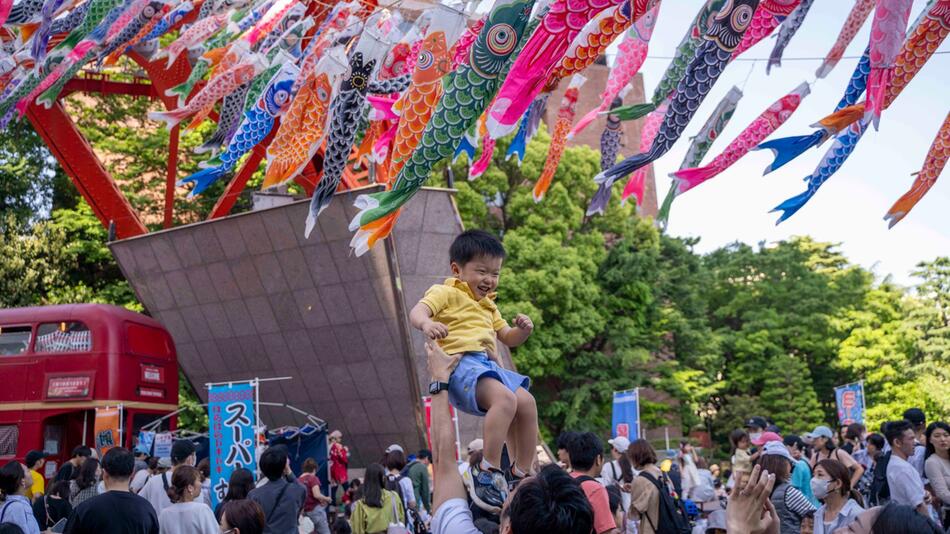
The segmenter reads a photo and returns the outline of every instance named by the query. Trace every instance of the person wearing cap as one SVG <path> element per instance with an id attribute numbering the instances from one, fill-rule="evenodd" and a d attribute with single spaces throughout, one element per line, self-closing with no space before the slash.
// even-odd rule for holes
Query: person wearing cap
<path id="1" fill-rule="evenodd" d="M 604 464 L 600 475 L 600 479 L 605 486 L 617 485 L 621 490 L 621 504 L 624 512 L 629 511 L 630 493 L 624 489 L 626 484 L 631 483 L 636 475 L 626 454 L 627 449 L 629 448 L 630 442 L 628 438 L 624 436 L 618 436 L 607 441 L 611 448 L 611 455 L 613 460 Z"/>
<path id="2" fill-rule="evenodd" d="M 856 488 L 864 472 L 865 468 L 859 463 L 849 454 L 845 451 L 835 446 L 833 439 L 833 432 L 829 427 L 822 425 L 818 425 L 810 434 L 813 439 L 813 446 L 814 452 L 808 462 L 813 472 L 818 462 L 824 459 L 834 459 L 844 464 L 848 469 L 851 474 L 851 486 Z"/>
<path id="3" fill-rule="evenodd" d="M 908 461 L 912 466 L 916 468 L 926 484 L 927 482 L 924 466 L 925 462 L 926 440 L 925 436 L 926 430 L 926 418 L 924 412 L 919 408 L 910 408 L 903 413 L 903 418 L 912 424 L 915 435 L 914 451 Z"/>
<path id="4" fill-rule="evenodd" d="M 171 481 L 175 470 L 182 465 L 188 465 L 194 467 L 196 463 L 196 448 L 193 442 L 186 440 L 175 440 L 172 446 L 171 455 L 171 469 L 156 476 L 149 478 L 139 493 L 143 497 L 152 505 L 157 515 L 172 504 L 167 492 L 168 488 L 171 487 Z"/>
<path id="5" fill-rule="evenodd" d="M 27 491 L 27 498 L 34 501 L 43 495 L 45 491 L 45 478 L 40 472 L 45 462 L 46 455 L 43 451 L 35 450 L 30 450 L 25 457 L 25 464 L 28 469 L 31 476 L 32 483 L 31 487 Z"/>
<path id="6" fill-rule="evenodd" d="M 745 421 L 744 427 L 749 436 L 750 439 L 753 443 L 761 437 L 761 435 L 769 424 L 765 418 L 758 416 L 754 416 Z"/>
<path id="7" fill-rule="evenodd" d="M 800 490 L 793 486 L 790 481 L 792 468 L 796 462 L 782 441 L 770 441 L 765 444 L 756 463 L 765 471 L 775 476 L 775 485 L 772 491 L 770 498 L 780 521 L 780 534 L 800 534 L 803 519 L 813 515 L 817 509 L 805 496 Z"/>

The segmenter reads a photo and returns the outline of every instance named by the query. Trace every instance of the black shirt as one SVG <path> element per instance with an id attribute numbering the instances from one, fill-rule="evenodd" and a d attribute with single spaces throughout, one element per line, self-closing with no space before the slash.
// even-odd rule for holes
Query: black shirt
<path id="1" fill-rule="evenodd" d="M 69 518 L 72 508 L 68 500 L 57 498 L 52 498 L 48 495 L 44 495 L 33 503 L 33 512 L 41 531 L 48 529 L 64 518 Z"/>
<path id="2" fill-rule="evenodd" d="M 54 481 L 68 481 L 73 478 L 73 474 L 74 468 L 73 464 L 67 461 L 59 470 L 56 475 Z"/>
<path id="3" fill-rule="evenodd" d="M 156 512 L 146 499 L 130 492 L 118 491 L 109 491 L 101 495 L 88 499 L 75 508 L 67 523 L 65 530 L 65 534 L 159 534 L 159 524 Z"/>

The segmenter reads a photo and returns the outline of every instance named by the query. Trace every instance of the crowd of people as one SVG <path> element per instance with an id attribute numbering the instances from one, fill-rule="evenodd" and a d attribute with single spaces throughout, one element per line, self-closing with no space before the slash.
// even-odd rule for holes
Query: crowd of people
<path id="1" fill-rule="evenodd" d="M 728 462 L 711 463 L 687 440 L 677 450 L 659 454 L 647 440 L 615 436 L 605 444 L 594 432 L 566 432 L 557 438 L 557 461 L 543 465 L 537 456 L 538 420 L 529 378 L 503 367 L 493 351 L 497 340 L 512 348 L 526 341 L 535 326 L 525 314 L 505 322 L 493 301 L 505 252 L 497 238 L 484 232 L 467 231 L 458 236 L 448 252 L 453 276 L 430 288 L 410 313 L 410 323 L 427 337 L 426 348 L 430 378 L 432 451 L 424 449 L 408 455 L 400 444 L 391 444 L 359 477 L 350 481 L 349 453 L 338 430 L 330 434 L 328 489 L 321 484 L 315 459 L 304 460 L 299 473 L 294 473 L 286 446 L 265 448 L 258 459 L 259 475 L 237 468 L 230 477 L 226 496 L 212 509 L 208 460 L 196 464 L 196 447 L 188 440 L 175 441 L 167 461 L 116 446 L 99 458 L 88 447 L 77 447 L 46 490 L 41 472 L 44 454 L 35 450 L 26 455 L 26 465 L 13 461 L 0 468 L 0 534 L 54 532 L 74 534 L 296 534 L 492 534 L 761 534 L 943 534 L 950 521 L 950 425 L 940 421 L 927 424 L 924 412 L 914 407 L 873 433 L 856 423 L 835 431 L 823 425 L 801 435 L 783 431 L 765 417 L 753 416 L 729 435 L 732 451 Z M 469 443 L 467 460 L 459 462 L 450 406 L 484 418 L 483 437 Z"/>

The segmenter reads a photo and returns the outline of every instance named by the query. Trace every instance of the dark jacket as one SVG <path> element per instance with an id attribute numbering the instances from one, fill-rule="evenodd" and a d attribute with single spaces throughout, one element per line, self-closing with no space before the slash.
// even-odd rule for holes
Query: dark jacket
<path id="1" fill-rule="evenodd" d="M 298 518 L 304 506 L 306 491 L 305 487 L 297 481 L 293 474 L 288 476 L 268 483 L 249 492 L 248 498 L 260 505 L 265 515 L 266 523 L 264 534 L 285 534 L 298 531 Z"/>

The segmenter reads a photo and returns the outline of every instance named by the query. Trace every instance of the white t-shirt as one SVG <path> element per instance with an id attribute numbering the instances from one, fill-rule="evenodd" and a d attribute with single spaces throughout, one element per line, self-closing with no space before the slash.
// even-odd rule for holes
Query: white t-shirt
<path id="1" fill-rule="evenodd" d="M 886 474 L 889 487 L 891 500 L 899 504 L 908 505 L 915 508 L 924 501 L 925 495 L 923 482 L 915 467 L 895 454 L 892 455 L 888 463 Z"/>
<path id="2" fill-rule="evenodd" d="M 159 515 L 160 534 L 216 534 L 220 532 L 219 526 L 210 508 L 202 502 L 194 501 L 193 502 L 172 504 L 163 510 Z"/>
<path id="3" fill-rule="evenodd" d="M 603 465 L 601 473 L 600 480 L 604 486 L 616 485 L 621 489 L 622 507 L 625 512 L 629 510 L 631 498 L 631 494 L 623 490 L 623 479 L 622 470 L 619 464 L 619 460 L 614 460 Z M 634 469 L 634 478 L 638 474 Z"/>
<path id="4" fill-rule="evenodd" d="M 157 515 L 161 515 L 162 511 L 167 508 L 172 504 L 168 496 L 165 484 L 171 487 L 172 472 L 169 470 L 161 475 L 157 475 L 149 478 L 140 492 L 139 495 L 148 500 L 155 510 Z M 163 476 L 166 480 L 163 484 Z"/>
<path id="5" fill-rule="evenodd" d="M 447 500 L 439 507 L 434 516 L 431 523 L 431 534 L 480 534 L 480 531 L 475 527 L 468 503 L 465 499 L 456 498 Z"/>
<path id="6" fill-rule="evenodd" d="M 132 480 L 130 486 L 131 491 L 135 493 L 139 493 L 145 485 L 151 476 L 151 475 L 147 469 L 143 470 L 140 470 L 134 475 Z"/>

